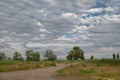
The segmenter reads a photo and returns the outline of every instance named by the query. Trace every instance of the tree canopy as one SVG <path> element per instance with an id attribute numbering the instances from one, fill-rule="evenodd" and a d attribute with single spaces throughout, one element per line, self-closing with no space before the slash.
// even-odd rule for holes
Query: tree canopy
<path id="1" fill-rule="evenodd" d="M 69 60 L 76 60 L 80 59 L 83 60 L 84 58 L 84 53 L 82 49 L 78 46 L 74 46 L 73 48 L 68 54 L 66 58 Z"/>
<path id="2" fill-rule="evenodd" d="M 0 60 L 3 60 L 5 57 L 5 53 L 1 52 L 0 53 Z"/>
<path id="3" fill-rule="evenodd" d="M 22 55 L 18 52 L 16 50 L 13 56 L 13 60 L 23 60 Z"/>
<path id="4" fill-rule="evenodd" d="M 39 52 L 34 52 L 33 50 L 30 50 L 26 51 L 26 57 L 27 61 L 39 61 L 40 60 L 40 56 Z"/>

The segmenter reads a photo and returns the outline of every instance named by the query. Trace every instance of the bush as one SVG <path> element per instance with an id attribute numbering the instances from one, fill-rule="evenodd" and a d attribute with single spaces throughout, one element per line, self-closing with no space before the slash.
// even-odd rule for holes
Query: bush
<path id="1" fill-rule="evenodd" d="M 5 57 L 5 53 L 1 52 L 0 53 L 0 60 L 3 60 Z"/>
<path id="2" fill-rule="evenodd" d="M 20 53 L 16 51 L 13 56 L 13 60 L 23 60 L 22 55 Z"/>

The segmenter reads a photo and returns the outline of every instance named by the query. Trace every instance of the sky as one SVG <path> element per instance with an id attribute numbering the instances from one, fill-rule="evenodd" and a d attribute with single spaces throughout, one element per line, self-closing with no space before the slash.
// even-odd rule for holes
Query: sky
<path id="1" fill-rule="evenodd" d="M 24 52 L 29 49 L 37 50 L 38 52 L 39 50 L 42 55 L 47 49 L 52 49 L 54 53 L 59 57 L 57 58 L 61 58 L 65 59 L 65 58 L 67 54 L 73 47 L 74 46 L 80 46 L 80 47 L 85 53 L 85 57 L 88 58 L 92 55 L 94 55 L 96 59 L 97 58 L 108 58 L 112 57 L 112 55 L 113 51 L 118 52 L 120 52 L 120 0 L 0 0 L 0 51 L 5 52 L 8 56 L 12 55 L 14 51 L 17 51 L 24 55 Z"/>

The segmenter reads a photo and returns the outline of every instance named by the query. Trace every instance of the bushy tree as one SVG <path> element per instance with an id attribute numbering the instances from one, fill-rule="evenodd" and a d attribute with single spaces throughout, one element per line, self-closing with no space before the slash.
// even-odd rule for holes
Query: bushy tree
<path id="1" fill-rule="evenodd" d="M 82 49 L 78 46 L 74 46 L 72 50 L 69 52 L 67 57 L 65 57 L 69 60 L 76 60 L 80 59 L 83 60 L 84 58 L 84 53 Z"/>
<path id="2" fill-rule="evenodd" d="M 13 60 L 23 60 L 22 56 L 19 52 L 15 51 L 15 53 L 13 55 Z"/>
<path id="3" fill-rule="evenodd" d="M 28 61 L 32 61 L 32 58 L 33 50 L 27 50 L 26 53 L 26 60 Z"/>
<path id="4" fill-rule="evenodd" d="M 46 50 L 44 56 L 46 58 L 49 60 L 56 60 L 57 58 L 57 57 L 53 52 L 52 50 Z"/>
<path id="5" fill-rule="evenodd" d="M 113 59 L 116 59 L 116 54 L 114 52 L 112 56 L 113 56 Z"/>
<path id="6" fill-rule="evenodd" d="M 39 61 L 40 60 L 40 56 L 39 52 L 36 52 L 32 54 L 33 60 L 34 61 Z"/>
<path id="7" fill-rule="evenodd" d="M 40 59 L 40 53 L 38 52 L 34 52 L 33 50 L 30 50 L 26 51 L 26 60 L 29 61 L 39 61 Z"/>
<path id="8" fill-rule="evenodd" d="M 117 53 L 117 59 L 119 59 L 119 53 Z"/>
<path id="9" fill-rule="evenodd" d="M 92 54 L 90 58 L 92 61 L 94 58 L 94 56 Z"/>
<path id="10" fill-rule="evenodd" d="M 1 52 L 0 53 L 0 60 L 3 60 L 5 57 L 5 53 Z"/>

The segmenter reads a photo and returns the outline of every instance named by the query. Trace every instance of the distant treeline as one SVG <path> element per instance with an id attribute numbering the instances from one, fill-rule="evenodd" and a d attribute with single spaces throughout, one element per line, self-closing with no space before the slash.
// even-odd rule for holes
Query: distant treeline
<path id="1" fill-rule="evenodd" d="M 22 56 L 21 53 L 20 53 L 17 51 L 14 52 L 13 57 L 14 58 L 6 57 L 6 56 L 4 52 L 0 52 L 0 60 L 4 60 L 6 59 L 10 60 L 8 59 L 15 60 L 20 60 L 35 61 L 39 61 L 41 58 L 40 52 L 36 51 L 35 53 L 33 50 L 27 50 L 25 53 L 25 60 Z M 78 46 L 74 46 L 72 50 L 69 51 L 67 56 L 66 57 L 67 60 L 85 60 L 84 51 Z M 57 59 L 57 55 L 54 54 L 52 50 L 48 49 L 49 50 L 46 50 L 43 56 L 45 59 L 50 60 L 56 60 Z M 114 53 L 114 51 L 112 55 L 113 59 L 119 59 L 119 53 Z M 90 57 L 90 60 L 93 60 L 94 58 L 94 57 L 92 54 Z"/>
<path id="2" fill-rule="evenodd" d="M 21 60 L 34 61 L 39 61 L 41 58 L 40 52 L 36 51 L 35 53 L 33 50 L 27 50 L 25 53 L 25 59 L 22 57 L 24 56 L 20 55 L 22 54 L 17 51 L 15 51 L 12 58 L 6 56 L 4 52 L 0 52 L 0 60 L 6 60 L 4 59 L 13 60 Z M 46 50 L 46 51 L 43 56 L 44 56 L 45 59 L 52 60 L 56 60 L 57 58 L 57 57 L 53 52 L 52 50 Z"/>

